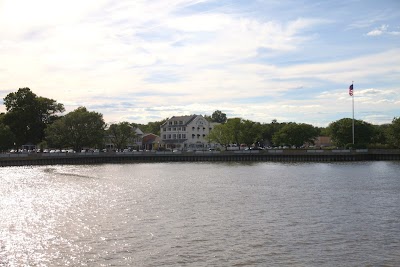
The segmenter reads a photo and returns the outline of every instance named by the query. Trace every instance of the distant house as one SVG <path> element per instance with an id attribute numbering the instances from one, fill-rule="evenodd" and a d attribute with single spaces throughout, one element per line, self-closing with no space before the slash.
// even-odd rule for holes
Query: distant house
<path id="1" fill-rule="evenodd" d="M 186 150 L 189 149 L 202 149 L 210 147 L 214 145 L 209 143 L 206 138 L 215 125 L 219 123 L 212 123 L 206 120 L 203 116 L 199 115 L 191 115 L 189 116 L 174 116 L 166 121 L 165 123 L 160 126 L 161 137 L 162 143 L 166 148 L 173 148 Z"/>
<path id="2" fill-rule="evenodd" d="M 144 134 L 140 128 L 136 127 L 133 129 L 135 132 L 136 137 L 128 144 L 129 149 L 130 148 L 140 148 L 142 145 L 142 141 Z"/>
<path id="3" fill-rule="evenodd" d="M 328 136 L 319 136 L 315 139 L 314 143 L 316 147 L 326 147 L 333 146 L 333 144 L 330 137 Z"/>
<path id="4" fill-rule="evenodd" d="M 145 150 L 158 150 L 160 146 L 161 142 L 161 140 L 160 136 L 150 133 L 148 134 L 144 134 L 142 138 L 142 148 Z"/>

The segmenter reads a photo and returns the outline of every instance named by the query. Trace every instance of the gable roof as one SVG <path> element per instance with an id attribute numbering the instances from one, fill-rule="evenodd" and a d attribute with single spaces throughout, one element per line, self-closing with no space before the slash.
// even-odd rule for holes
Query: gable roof
<path id="1" fill-rule="evenodd" d="M 165 123 L 161 125 L 161 127 L 166 126 L 167 126 L 170 121 L 182 121 L 185 123 L 180 125 L 181 126 L 185 126 L 187 125 L 197 117 L 200 115 L 190 115 L 188 116 L 174 116 L 167 120 Z"/>

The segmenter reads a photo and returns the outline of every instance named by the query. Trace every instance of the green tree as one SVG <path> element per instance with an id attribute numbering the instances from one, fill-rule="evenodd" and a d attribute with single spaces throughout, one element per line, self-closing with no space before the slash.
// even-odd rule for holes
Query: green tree
<path id="1" fill-rule="evenodd" d="M 245 144 L 248 146 L 246 147 L 251 147 L 256 141 L 260 139 L 261 133 L 260 128 L 261 130 L 261 125 L 258 123 L 254 122 L 250 120 L 243 120 L 241 121 L 240 134 L 240 142 Z"/>
<path id="2" fill-rule="evenodd" d="M 132 126 L 127 122 L 121 122 L 117 124 L 111 124 L 109 128 L 106 132 L 107 136 L 109 137 L 111 141 L 117 149 L 121 149 L 125 148 L 128 144 L 136 135 L 134 130 Z"/>
<path id="3" fill-rule="evenodd" d="M 207 137 L 208 142 L 217 143 L 225 147 L 226 148 L 231 142 L 232 144 L 232 137 L 227 129 L 227 125 L 225 124 L 218 124 L 212 129 Z"/>
<path id="4" fill-rule="evenodd" d="M 0 150 L 6 150 L 14 147 L 15 137 L 15 136 L 8 126 L 1 123 L 0 124 Z"/>
<path id="5" fill-rule="evenodd" d="M 388 143 L 392 146 L 398 148 L 400 148 L 400 117 L 395 117 L 392 121 L 387 130 L 387 135 Z"/>
<path id="6" fill-rule="evenodd" d="M 347 144 L 351 144 L 353 139 L 352 134 L 352 118 L 344 118 L 337 121 L 333 122 L 329 124 L 328 129 L 330 136 L 335 145 L 342 147 L 346 146 Z M 374 129 L 373 125 L 364 121 L 360 120 L 354 120 L 355 136 L 355 146 L 364 146 L 369 145 L 374 135 Z"/>
<path id="7" fill-rule="evenodd" d="M 241 144 L 245 144 L 250 147 L 253 144 L 260 138 L 260 132 L 261 124 L 248 120 L 244 120 L 240 118 L 232 118 L 227 120 L 226 124 L 221 124 L 214 127 L 210 134 L 210 141 L 214 141 L 222 145 L 226 146 L 231 143 L 236 143 L 240 147 Z"/>
<path id="8" fill-rule="evenodd" d="M 373 138 L 372 136 L 371 142 L 372 144 L 379 145 L 383 145 L 387 146 L 389 142 L 388 139 L 388 133 L 390 126 L 390 124 L 383 124 L 381 125 L 373 125 L 374 131 Z"/>
<path id="9" fill-rule="evenodd" d="M 289 123 L 284 126 L 276 133 L 274 134 L 273 138 L 273 142 L 278 145 L 286 145 L 299 147 L 307 143 L 314 143 L 315 138 L 319 135 L 319 130 L 313 126 L 308 124 L 300 123 L 301 124 L 293 123 Z"/>
<path id="10" fill-rule="evenodd" d="M 52 99 L 38 96 L 32 92 L 29 88 L 21 88 L 16 92 L 10 93 L 4 98 L 4 102 L 7 112 L 2 120 L 4 124 L 9 125 L 10 130 L 15 134 L 17 146 L 30 142 L 36 144 L 44 139 L 44 131 L 48 125 L 55 121 L 58 117 L 57 113 L 65 112 L 64 106 Z"/>
<path id="11" fill-rule="evenodd" d="M 80 107 L 56 121 L 46 129 L 46 138 L 49 144 L 58 147 L 72 147 L 74 150 L 79 151 L 85 147 L 94 147 L 101 146 L 104 141 L 105 123 L 102 114 L 95 112 L 90 112 L 84 107 Z"/>
<path id="12" fill-rule="evenodd" d="M 315 127 L 318 131 L 319 132 L 319 136 L 329 136 L 329 132 L 327 128 L 328 127 Z"/>
<path id="13" fill-rule="evenodd" d="M 227 117 L 225 113 L 221 112 L 220 110 L 217 110 L 213 112 L 211 116 L 212 122 L 223 123 L 225 123 L 227 121 Z"/>
<path id="14" fill-rule="evenodd" d="M 242 129 L 241 118 L 232 118 L 227 120 L 225 129 L 230 137 L 230 138 L 234 144 L 235 142 L 240 148 L 241 140 L 241 133 Z"/>
<path id="15" fill-rule="evenodd" d="M 260 138 L 259 142 L 263 145 L 267 145 L 268 146 L 273 144 L 272 138 L 274 135 L 276 133 L 283 127 L 288 123 L 279 123 L 275 118 L 271 123 L 267 123 L 263 124 L 260 125 Z"/>

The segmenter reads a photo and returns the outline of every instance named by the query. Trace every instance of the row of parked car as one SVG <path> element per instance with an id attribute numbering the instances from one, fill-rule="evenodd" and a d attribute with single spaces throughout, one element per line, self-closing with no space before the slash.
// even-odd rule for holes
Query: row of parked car
<path id="1" fill-rule="evenodd" d="M 72 149 L 42 149 L 44 150 L 38 149 L 29 150 L 25 149 L 12 149 L 8 152 L 13 153 L 75 153 L 77 152 Z M 92 153 L 107 152 L 107 150 L 106 149 L 102 150 L 96 149 L 86 149 L 79 151 L 82 153 Z"/>

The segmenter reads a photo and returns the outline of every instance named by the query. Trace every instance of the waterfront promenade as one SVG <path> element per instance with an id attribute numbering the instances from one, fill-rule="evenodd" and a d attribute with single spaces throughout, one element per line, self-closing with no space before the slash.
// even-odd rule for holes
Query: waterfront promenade
<path id="1" fill-rule="evenodd" d="M 185 152 L 181 151 L 175 152 L 151 151 L 117 152 L 93 153 L 95 152 L 77 153 L 7 153 L 0 154 L 0 166 L 18 166 L 41 165 L 70 164 L 87 164 L 110 163 L 149 162 L 198 162 L 205 161 L 210 162 L 214 161 L 218 162 L 237 161 L 252 161 L 313 162 L 352 161 L 396 160 L 400 160 L 400 149 L 387 150 L 375 149 L 368 149 L 346 150 L 339 149 L 333 150 L 319 150 L 317 149 L 307 150 L 285 149 L 279 150 L 272 149 L 268 150 L 259 150 L 221 151 L 205 151 Z"/>

